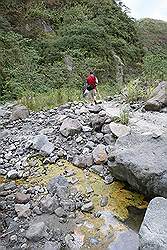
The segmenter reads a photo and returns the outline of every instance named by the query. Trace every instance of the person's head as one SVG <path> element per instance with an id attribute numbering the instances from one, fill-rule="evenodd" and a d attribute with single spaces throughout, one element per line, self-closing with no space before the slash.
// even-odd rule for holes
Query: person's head
<path id="1" fill-rule="evenodd" d="M 90 75 L 93 74 L 94 74 L 93 71 L 90 71 Z"/>

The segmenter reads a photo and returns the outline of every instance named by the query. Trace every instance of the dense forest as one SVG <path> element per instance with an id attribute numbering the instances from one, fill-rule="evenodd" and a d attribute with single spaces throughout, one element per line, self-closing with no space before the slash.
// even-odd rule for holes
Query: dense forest
<path id="1" fill-rule="evenodd" d="M 44 93 L 54 89 L 60 89 L 65 87 L 69 92 L 69 89 L 80 89 L 88 72 L 93 69 L 98 77 L 101 85 L 115 86 L 120 84 L 117 75 L 120 64 L 124 71 L 124 82 L 140 77 L 147 81 L 160 80 L 166 77 L 166 73 L 167 59 L 165 53 L 167 45 L 167 23 L 148 19 L 137 22 L 127 15 L 128 9 L 121 1 L 107 0 L 67 0 L 5 0 L 1 0 L 0 5 L 0 100 L 17 99 L 33 93 Z M 156 47 L 154 42 L 157 39 Z"/>

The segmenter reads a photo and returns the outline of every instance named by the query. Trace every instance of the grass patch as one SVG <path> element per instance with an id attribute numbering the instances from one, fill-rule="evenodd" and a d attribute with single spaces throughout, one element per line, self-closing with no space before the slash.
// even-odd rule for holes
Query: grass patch
<path id="1" fill-rule="evenodd" d="M 154 88 L 155 87 L 151 85 L 147 86 L 143 86 L 143 85 L 139 79 L 135 80 L 133 80 L 127 83 L 126 87 L 125 88 L 122 92 L 122 94 L 124 98 L 127 103 L 134 103 L 142 100 L 144 101 L 148 99 L 150 95 Z"/>
<path id="2" fill-rule="evenodd" d="M 63 88 L 51 90 L 47 92 L 43 93 L 39 93 L 29 92 L 25 93 L 24 97 L 18 100 L 18 103 L 27 106 L 27 108 L 33 111 L 47 110 L 50 109 L 54 108 L 68 102 L 79 101 L 85 102 L 86 100 L 83 98 L 82 93 L 82 86 L 81 88 L 77 87 L 78 88 L 70 87 L 63 87 Z M 107 96 L 112 96 L 119 92 L 119 87 L 110 83 L 107 84 L 99 85 L 98 88 L 100 95 L 100 100 L 102 97 L 102 99 L 106 97 Z M 99 98 L 98 94 L 96 98 Z"/>

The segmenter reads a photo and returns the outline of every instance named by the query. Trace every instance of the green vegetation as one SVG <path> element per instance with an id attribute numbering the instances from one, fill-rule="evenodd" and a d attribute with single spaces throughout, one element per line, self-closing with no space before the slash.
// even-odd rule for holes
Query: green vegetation
<path id="1" fill-rule="evenodd" d="M 132 80 L 126 84 L 126 85 L 122 92 L 123 98 L 124 98 L 126 102 L 130 103 L 134 103 L 141 100 L 146 100 L 150 95 L 152 91 L 155 86 L 150 84 L 148 86 L 144 86 L 142 81 L 139 79 L 135 79 L 137 80 Z"/>
<path id="2" fill-rule="evenodd" d="M 119 122 L 124 125 L 128 125 L 129 123 L 129 114 L 128 110 L 122 110 L 120 114 Z"/>
<path id="3" fill-rule="evenodd" d="M 148 19 L 144 19 L 139 22 L 138 23 L 139 36 L 143 44 L 144 48 L 146 52 L 144 57 L 143 70 L 143 75 L 146 81 L 164 80 L 167 79 L 167 22 L 162 21 L 158 20 Z"/>
<path id="4" fill-rule="evenodd" d="M 117 80 L 119 66 L 118 57 L 124 65 L 124 82 L 131 82 L 126 85 L 127 96 L 126 100 L 132 102 L 146 98 L 154 81 L 167 79 L 167 23 L 161 21 L 146 19 L 136 22 L 127 16 L 126 10 L 121 7 L 120 1 L 108 0 L 94 0 L 90 1 L 86 0 L 33 0 L 1 0 L 0 5 L 0 101 L 19 99 L 29 107 L 35 110 L 49 108 L 67 101 L 81 100 L 82 89 L 83 83 L 89 71 L 94 70 L 99 80 L 99 86 L 103 97 L 120 90 L 123 86 Z M 139 86 L 133 84 L 133 79 L 140 78 Z M 148 90 L 144 87 L 147 86 Z"/>
<path id="5" fill-rule="evenodd" d="M 90 69 L 94 69 L 101 84 L 114 86 L 116 81 L 117 67 L 117 63 L 114 57 L 115 53 L 120 58 L 125 65 L 126 73 L 136 68 L 142 57 L 143 53 L 137 34 L 134 21 L 127 16 L 126 12 L 122 10 L 118 3 L 113 0 L 96 0 L 92 1 L 84 0 L 69 0 L 68 2 L 61 0 L 58 1 L 50 0 L 45 1 L 39 0 L 34 1 L 2 0 L 0 4 L 0 14 L 1 18 L 0 31 L 0 96 L 1 101 L 9 99 L 17 99 L 26 96 L 28 91 L 32 96 L 43 95 L 45 93 L 62 92 L 76 89 L 76 92 L 81 89 L 86 76 Z"/>

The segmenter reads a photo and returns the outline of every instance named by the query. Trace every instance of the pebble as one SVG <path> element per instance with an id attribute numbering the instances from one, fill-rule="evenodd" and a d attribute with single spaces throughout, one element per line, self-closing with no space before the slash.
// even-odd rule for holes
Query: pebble
<path id="1" fill-rule="evenodd" d="M 102 207 L 103 207 L 107 206 L 108 202 L 108 197 L 106 196 L 102 197 L 101 196 L 100 205 Z"/>
<path id="2" fill-rule="evenodd" d="M 17 235 L 13 235 L 10 237 L 10 241 L 15 242 L 17 242 Z"/>
<path id="3" fill-rule="evenodd" d="M 81 207 L 81 211 L 86 212 L 87 212 L 91 211 L 94 207 L 93 203 L 91 202 L 85 204 Z"/>

